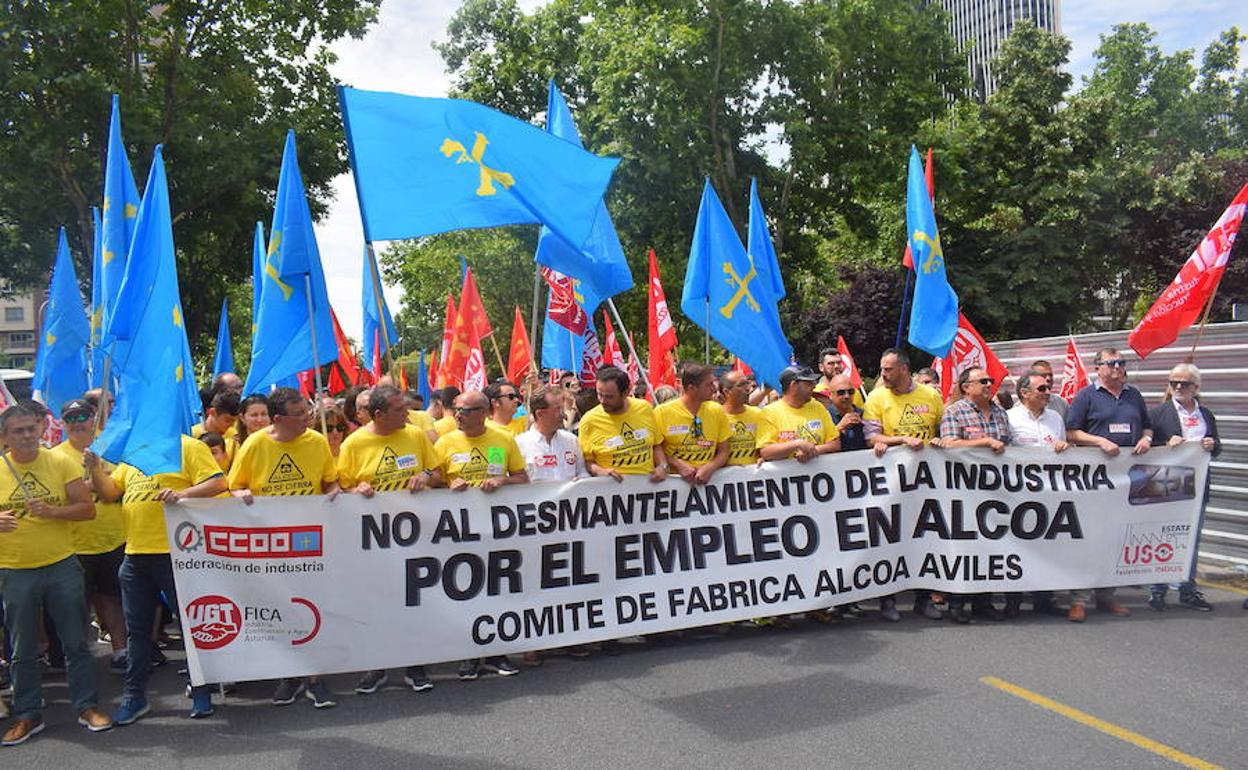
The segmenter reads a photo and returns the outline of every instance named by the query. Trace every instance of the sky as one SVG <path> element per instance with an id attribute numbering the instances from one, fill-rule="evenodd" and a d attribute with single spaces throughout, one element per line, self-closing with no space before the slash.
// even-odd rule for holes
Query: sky
<path id="1" fill-rule="evenodd" d="M 332 47 L 339 60 L 330 70 L 340 82 L 364 89 L 391 91 L 423 96 L 445 96 L 450 84 L 439 55 L 432 49 L 433 42 L 444 38 L 446 26 L 460 4 L 452 0 L 384 0 L 378 20 L 361 40 L 341 40 Z M 1156 42 L 1165 53 L 1194 48 L 1197 56 L 1219 33 L 1233 25 L 1248 31 L 1248 2 L 1237 0 L 1079 0 L 1061 3 L 1062 32 L 1073 41 L 1069 70 L 1075 77 L 1076 87 L 1090 71 L 1100 36 L 1119 23 L 1146 22 L 1157 32 Z M 329 289 L 330 299 L 348 335 L 357 340 L 361 338 L 362 318 L 361 290 L 363 233 L 353 183 L 349 174 L 338 177 L 334 183 L 335 198 L 327 214 L 315 227 Z M 392 313 L 398 314 L 401 304 L 401 290 L 387 285 L 384 291 Z M 542 4 L 539 0 L 523 0 L 518 4 L 527 11 Z M 378 254 L 385 244 L 377 244 Z"/>

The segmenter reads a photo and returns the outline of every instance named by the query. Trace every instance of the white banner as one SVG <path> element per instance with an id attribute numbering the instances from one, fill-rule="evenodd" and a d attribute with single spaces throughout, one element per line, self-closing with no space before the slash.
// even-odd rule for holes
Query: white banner
<path id="1" fill-rule="evenodd" d="M 1174 581 L 1190 574 L 1209 457 L 1194 444 L 1109 459 L 1098 450 L 1011 449 L 1001 456 L 985 450 L 892 449 L 881 459 L 866 451 L 722 470 L 703 488 L 676 479 L 655 485 L 644 477 L 505 487 L 493 493 L 441 490 L 361 496 L 259 498 L 249 507 L 234 499 L 191 500 L 165 507 L 192 680 L 197 683 L 369 670 L 504 654 L 822 608 L 918 588 L 960 593 L 1083 588 Z"/>

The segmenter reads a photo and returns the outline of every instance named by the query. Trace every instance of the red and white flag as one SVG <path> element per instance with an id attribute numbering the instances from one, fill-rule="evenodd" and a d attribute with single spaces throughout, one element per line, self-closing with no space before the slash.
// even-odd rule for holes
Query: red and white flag
<path id="1" fill-rule="evenodd" d="M 584 340 L 583 353 L 579 377 L 582 387 L 593 387 L 596 381 L 598 370 L 604 365 L 603 356 L 595 331 L 591 328 L 587 328 L 584 334 Z"/>
<path id="2" fill-rule="evenodd" d="M 604 310 L 602 315 L 604 324 L 604 343 L 602 355 L 603 362 L 621 369 L 626 369 L 626 359 L 617 340 L 615 332 L 610 320 L 608 312 Z"/>
<path id="3" fill-rule="evenodd" d="M 849 377 L 854 388 L 858 389 L 862 387 L 862 381 L 859 371 L 846 343 L 841 335 L 838 335 L 837 342 L 837 349 L 843 365 L 844 369 L 843 373 Z"/>
<path id="4" fill-rule="evenodd" d="M 1197 320 L 1206 304 L 1210 301 L 1224 273 L 1248 203 L 1248 184 L 1245 184 L 1213 227 L 1181 268 L 1172 283 L 1165 289 L 1128 337 L 1128 343 L 1141 358 L 1174 341 L 1180 332 Z"/>
<path id="5" fill-rule="evenodd" d="M 487 376 L 484 362 L 484 358 L 479 338 L 474 333 L 470 338 L 470 348 L 464 373 L 462 390 L 466 392 L 475 390 L 483 391 L 487 385 Z"/>
<path id="6" fill-rule="evenodd" d="M 584 335 L 589 325 L 589 317 L 581 303 L 577 298 L 574 279 L 550 268 L 543 266 L 540 273 L 550 289 L 550 296 L 547 311 L 548 318 L 577 335 Z"/>
<path id="7" fill-rule="evenodd" d="M 456 378 L 452 377 L 447 365 L 455 334 L 455 326 L 458 314 L 456 304 L 452 295 L 448 293 L 441 346 L 438 359 L 440 363 L 436 378 L 436 388 L 450 386 Z"/>
<path id="8" fill-rule="evenodd" d="M 1059 393 L 1060 397 L 1069 403 L 1072 402 L 1077 392 L 1089 384 L 1089 379 L 1074 339 L 1072 335 L 1068 342 L 1063 373 L 1063 381 Z"/>
<path id="9" fill-rule="evenodd" d="M 958 377 L 963 371 L 972 368 L 984 369 L 993 380 L 992 392 L 995 395 L 1001 383 L 1009 373 L 1007 368 L 992 351 L 984 339 L 971 324 L 964 314 L 959 313 L 959 326 L 948 357 L 933 359 L 932 366 L 940 371 L 942 396 L 947 401 Z"/>
<path id="10" fill-rule="evenodd" d="M 655 252 L 652 248 L 649 253 L 648 326 L 649 379 L 652 389 L 665 385 L 676 386 L 675 369 L 670 352 L 678 344 L 673 323 L 668 309 L 662 284 Z"/>

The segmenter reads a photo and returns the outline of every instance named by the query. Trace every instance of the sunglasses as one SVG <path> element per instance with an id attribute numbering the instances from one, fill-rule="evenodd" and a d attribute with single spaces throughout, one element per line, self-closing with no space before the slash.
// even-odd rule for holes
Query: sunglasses
<path id="1" fill-rule="evenodd" d="M 1193 387 L 1197 384 L 1192 381 L 1188 381 L 1170 380 L 1169 383 L 1170 387 L 1176 389 L 1180 389 L 1186 387 Z"/>
<path id="2" fill-rule="evenodd" d="M 832 392 L 838 396 L 848 396 L 852 395 L 856 391 L 851 388 L 849 389 L 838 389 Z"/>
<path id="3" fill-rule="evenodd" d="M 93 418 L 93 414 L 80 412 L 69 415 L 63 416 L 63 422 L 68 423 L 83 423 L 88 421 Z"/>
<path id="4" fill-rule="evenodd" d="M 981 385 L 991 385 L 993 382 L 992 378 L 988 377 L 983 378 L 979 378 L 972 381 L 977 383 Z"/>
<path id="5" fill-rule="evenodd" d="M 344 423 L 340 423 L 338 424 L 328 424 L 326 427 L 327 431 L 346 432 L 349 427 Z"/>
<path id="6" fill-rule="evenodd" d="M 484 410 L 486 408 L 482 406 L 478 406 L 474 407 L 454 407 L 454 414 L 469 414 Z"/>
<path id="7" fill-rule="evenodd" d="M 1048 394 L 1051 390 L 1050 386 L 1046 385 L 1041 385 L 1033 389 L 1039 392 Z"/>
<path id="8" fill-rule="evenodd" d="M 522 400 L 522 398 L 519 394 L 515 393 L 509 393 L 505 394 L 501 394 L 498 398 L 506 398 L 511 399 L 518 402 Z"/>
<path id="9" fill-rule="evenodd" d="M 1102 366 L 1122 368 L 1126 369 L 1127 363 L 1125 359 L 1115 359 L 1109 360 L 1099 361 L 1097 365 Z"/>

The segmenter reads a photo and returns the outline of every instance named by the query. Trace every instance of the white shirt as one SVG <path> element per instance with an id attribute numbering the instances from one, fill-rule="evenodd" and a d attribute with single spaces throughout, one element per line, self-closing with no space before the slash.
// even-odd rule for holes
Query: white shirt
<path id="1" fill-rule="evenodd" d="M 1006 412 L 1014 435 L 1014 444 L 1021 446 L 1041 446 L 1052 447 L 1056 441 L 1066 441 L 1066 429 L 1063 419 L 1055 410 L 1046 407 L 1038 418 L 1022 403 L 1020 402 Z"/>
<path id="2" fill-rule="evenodd" d="M 558 429 L 549 442 L 534 425 L 515 439 L 525 460 L 529 479 L 534 482 L 547 481 L 566 481 L 588 476 L 582 453 L 577 437 L 569 431 Z"/>
<path id="3" fill-rule="evenodd" d="M 1178 417 L 1183 439 L 1187 441 L 1201 441 L 1208 433 L 1208 427 L 1199 406 L 1199 402 L 1194 400 L 1193 410 L 1188 413 L 1176 397 L 1173 401 Z"/>

